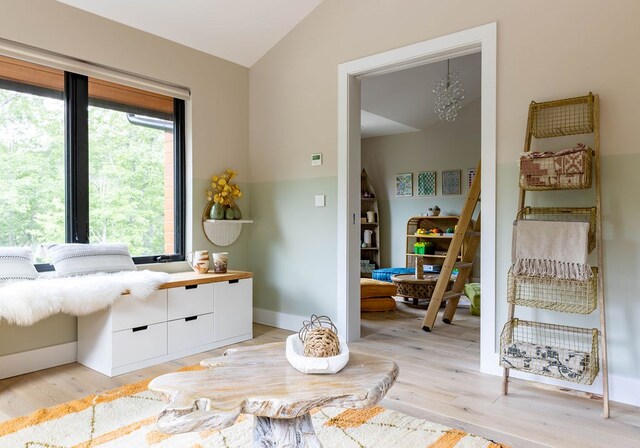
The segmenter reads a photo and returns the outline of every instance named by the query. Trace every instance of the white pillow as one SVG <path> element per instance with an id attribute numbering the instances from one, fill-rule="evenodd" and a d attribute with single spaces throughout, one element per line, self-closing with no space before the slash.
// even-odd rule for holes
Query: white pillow
<path id="1" fill-rule="evenodd" d="M 51 246 L 48 250 L 48 253 L 55 268 L 57 277 L 64 277 L 97 273 L 101 272 L 106 273 L 125 271 L 132 271 L 136 270 L 135 265 L 125 244 L 63 244 Z"/>
<path id="2" fill-rule="evenodd" d="M 32 262 L 31 250 L 25 248 L 3 247 L 0 250 L 0 284 L 12 281 L 21 280 L 32 280 L 37 278 L 38 274 Z"/>

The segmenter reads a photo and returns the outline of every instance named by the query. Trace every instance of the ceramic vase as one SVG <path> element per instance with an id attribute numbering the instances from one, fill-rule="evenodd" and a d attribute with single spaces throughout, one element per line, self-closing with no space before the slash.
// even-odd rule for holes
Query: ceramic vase
<path id="1" fill-rule="evenodd" d="M 242 214 L 240 209 L 238 205 L 237 204 L 233 206 L 232 209 L 234 213 L 234 219 L 237 220 L 243 219 L 242 218 Z"/>
<path id="2" fill-rule="evenodd" d="M 216 220 L 220 220 L 225 219 L 225 212 L 226 206 L 222 205 L 224 204 L 215 203 L 211 208 L 210 213 L 210 218 Z"/>
<path id="3" fill-rule="evenodd" d="M 233 220 L 234 218 L 234 213 L 233 208 L 229 207 L 225 209 L 224 215 L 224 219 L 229 220 Z"/>

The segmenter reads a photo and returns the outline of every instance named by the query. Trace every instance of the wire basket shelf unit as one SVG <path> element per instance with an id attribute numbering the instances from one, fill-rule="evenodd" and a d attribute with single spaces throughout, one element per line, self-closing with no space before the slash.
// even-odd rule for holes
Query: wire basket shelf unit
<path id="1" fill-rule="evenodd" d="M 597 308 L 597 268 L 592 266 L 592 276 L 586 281 L 553 278 L 515 275 L 510 271 L 507 280 L 507 300 L 510 304 L 569 313 L 589 314 Z"/>
<path id="2" fill-rule="evenodd" d="M 586 96 L 550 101 L 541 103 L 531 102 L 530 106 L 531 124 L 531 134 L 537 138 L 547 138 L 590 133 L 594 132 L 594 96 L 591 92 Z"/>
<path id="3" fill-rule="evenodd" d="M 592 384 L 599 371 L 598 340 L 598 329 L 592 329 L 528 321 L 515 318 L 506 323 L 501 334 L 501 345 L 500 362 L 503 367 L 586 385 Z"/>
<path id="4" fill-rule="evenodd" d="M 502 393 L 508 395 L 510 370 L 516 370 L 586 385 L 592 384 L 600 372 L 602 379 L 603 417 L 609 418 L 609 400 L 604 287 L 601 178 L 600 159 L 599 96 L 591 93 L 585 96 L 530 104 L 525 138 L 524 153 L 520 160 L 519 198 L 517 220 L 587 222 L 589 226 L 586 251 L 595 253 L 590 258 L 596 261 L 587 280 L 570 280 L 553 277 L 516 275 L 510 270 L 507 275 L 507 291 L 508 317 L 500 338 L 500 363 L 504 370 Z M 551 207 L 535 207 L 527 205 L 527 198 L 541 190 L 569 190 L 594 188 L 594 199 L 592 207 L 563 207 L 569 203 Z M 554 317 L 555 324 L 517 319 L 515 315 L 516 306 L 566 313 L 589 314 L 595 311 L 599 314 L 599 329 L 557 325 L 565 317 Z M 567 151 L 530 154 L 533 138 L 542 139 L 592 133 L 593 150 L 581 144 Z M 557 202 L 575 197 L 575 195 L 556 196 Z M 552 201 L 552 196 L 546 196 L 544 201 Z M 519 243 L 514 239 L 514 253 Z"/>

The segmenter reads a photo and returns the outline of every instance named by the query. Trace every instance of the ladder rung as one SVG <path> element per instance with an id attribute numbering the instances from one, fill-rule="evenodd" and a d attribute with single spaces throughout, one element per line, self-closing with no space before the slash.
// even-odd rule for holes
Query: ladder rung
<path id="1" fill-rule="evenodd" d="M 467 231 L 465 235 L 467 237 L 479 237 L 481 236 L 481 232 L 473 231 Z"/>
<path id="2" fill-rule="evenodd" d="M 458 262 L 454 263 L 454 268 L 461 269 L 470 268 L 474 265 L 473 264 L 472 262 Z"/>
<path id="3" fill-rule="evenodd" d="M 443 296 L 443 300 L 446 300 L 454 298 L 460 297 L 464 294 L 462 292 L 446 291 L 444 295 Z"/>

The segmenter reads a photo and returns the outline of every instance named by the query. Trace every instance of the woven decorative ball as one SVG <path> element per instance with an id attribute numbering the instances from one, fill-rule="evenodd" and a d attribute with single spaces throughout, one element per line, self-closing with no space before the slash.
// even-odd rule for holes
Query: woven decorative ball
<path id="1" fill-rule="evenodd" d="M 305 356 L 316 357 L 326 357 L 335 356 L 339 354 L 340 343 L 336 334 L 331 329 L 324 327 L 319 327 L 308 331 L 304 344 L 304 352 Z"/>
<path id="2" fill-rule="evenodd" d="M 299 336 L 304 346 L 304 355 L 311 357 L 329 357 L 338 355 L 340 352 L 340 343 L 337 334 L 337 329 L 331 320 L 326 316 L 320 316 L 312 315 L 310 321 L 304 321 L 303 326 L 299 333 Z"/>

